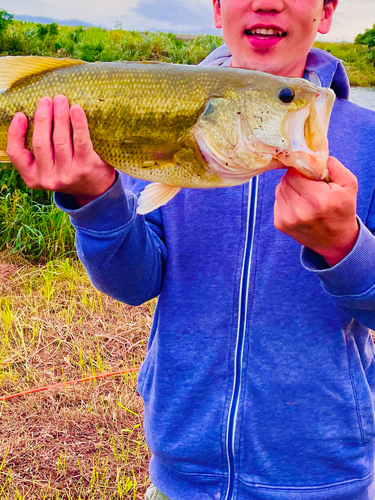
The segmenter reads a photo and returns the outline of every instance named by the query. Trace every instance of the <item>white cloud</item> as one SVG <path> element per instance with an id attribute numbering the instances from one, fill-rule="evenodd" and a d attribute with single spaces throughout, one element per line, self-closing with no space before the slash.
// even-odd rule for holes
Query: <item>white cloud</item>
<path id="1" fill-rule="evenodd" d="M 375 21 L 375 0 L 339 0 L 338 6 L 334 16 L 334 20 L 330 32 L 326 35 L 318 35 L 317 39 L 325 41 L 353 41 L 357 34 L 364 32 L 366 28 L 371 28 Z"/>

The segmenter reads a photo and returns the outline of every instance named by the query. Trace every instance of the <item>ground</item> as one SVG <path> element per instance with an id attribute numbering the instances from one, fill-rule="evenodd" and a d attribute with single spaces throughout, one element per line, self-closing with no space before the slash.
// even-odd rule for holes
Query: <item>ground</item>
<path id="1" fill-rule="evenodd" d="M 0 402 L 0 499 L 142 499 L 149 481 L 147 474 L 149 455 L 143 432 L 143 406 L 136 387 L 137 372 L 90 382 L 80 383 Z M 102 373 L 139 367 L 145 355 L 154 304 L 150 303 L 136 308 L 119 303 L 97 292 L 91 285 L 82 267 L 77 261 L 65 259 L 41 265 L 33 265 L 19 257 L 6 258 L 0 259 L 0 396 Z"/>

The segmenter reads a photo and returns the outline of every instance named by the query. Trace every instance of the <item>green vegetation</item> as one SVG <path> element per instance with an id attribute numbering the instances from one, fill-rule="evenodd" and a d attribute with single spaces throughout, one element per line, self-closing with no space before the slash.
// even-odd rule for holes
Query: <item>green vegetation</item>
<path id="1" fill-rule="evenodd" d="M 353 86 L 358 86 L 362 87 L 375 86 L 375 71 L 374 64 L 375 60 L 374 53 L 367 48 L 367 46 L 355 43 L 329 43 L 317 42 L 313 45 L 329 52 L 343 61 L 346 70 L 349 77 L 350 83 Z"/>
<path id="2" fill-rule="evenodd" d="M 7 22 L 6 31 L 0 39 L 0 55 L 35 55 L 78 58 L 89 62 L 102 61 L 131 60 L 157 60 L 174 63 L 197 64 L 209 53 L 223 43 L 222 37 L 203 35 L 187 40 L 176 40 L 174 34 L 128 31 L 119 29 L 110 31 L 99 28 L 61 27 L 54 23 L 49 25 L 38 24 L 27 22 L 14 21 Z"/>
<path id="3" fill-rule="evenodd" d="M 0 164 L 0 250 L 18 251 L 31 260 L 40 259 L 50 259 L 74 252 L 74 231 L 67 215 L 54 206 L 52 193 L 32 190 L 27 187 L 18 173 L 12 166 Z"/>
<path id="4" fill-rule="evenodd" d="M 369 84 L 371 85 L 375 85 L 375 68 L 374 70 L 375 64 L 375 23 L 371 29 L 366 29 L 364 33 L 357 36 L 355 40 L 355 43 L 360 45 L 365 48 L 367 55 L 367 60 L 371 63 L 373 67 L 372 72 L 372 77 Z"/>
<path id="5" fill-rule="evenodd" d="M 8 27 L 12 22 L 14 18 L 14 16 L 3 9 L 0 9 L 0 36 L 2 36 L 5 32 Z"/>
<path id="6" fill-rule="evenodd" d="M 375 47 L 375 23 L 371 29 L 366 29 L 364 34 L 358 34 L 355 40 L 355 43 L 360 44 L 366 45 L 370 48 Z"/>

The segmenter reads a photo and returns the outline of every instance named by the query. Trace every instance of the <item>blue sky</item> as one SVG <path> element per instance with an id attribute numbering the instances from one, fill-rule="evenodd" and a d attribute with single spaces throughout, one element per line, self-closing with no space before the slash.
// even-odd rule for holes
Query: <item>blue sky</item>
<path id="1" fill-rule="evenodd" d="M 112 28 L 117 21 L 121 22 L 124 29 L 147 30 L 160 30 L 190 33 L 202 33 L 221 34 L 213 27 L 211 0 L 205 0 L 64 0 L 0 0 L 0 7 L 16 14 L 51 17 L 57 19 L 80 19 L 87 22 Z M 372 26 L 375 22 L 375 0 L 339 0 L 339 4 L 336 14 L 334 24 L 329 34 L 318 39 L 336 41 L 352 41 L 357 34 Z"/>

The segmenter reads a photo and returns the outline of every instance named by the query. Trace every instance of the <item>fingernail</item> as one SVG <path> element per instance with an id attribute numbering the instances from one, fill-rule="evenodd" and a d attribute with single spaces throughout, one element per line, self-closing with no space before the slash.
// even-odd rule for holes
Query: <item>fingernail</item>
<path id="1" fill-rule="evenodd" d="M 55 110 L 58 109 L 60 109 L 62 105 L 62 103 L 59 98 L 56 97 L 54 100 L 54 106 Z"/>
<path id="2" fill-rule="evenodd" d="M 25 115 L 23 113 L 19 112 L 14 116 L 13 120 L 13 124 L 17 126 L 25 124 L 24 123 Z"/>
<path id="3" fill-rule="evenodd" d="M 56 96 L 54 100 L 54 104 L 55 108 L 60 109 L 64 107 L 65 103 L 65 100 L 62 95 L 61 97 L 60 95 L 58 96 Z"/>
<path id="4" fill-rule="evenodd" d="M 71 109 L 71 115 L 74 119 L 78 119 L 80 116 L 80 108 L 77 106 L 73 106 Z"/>
<path id="5" fill-rule="evenodd" d="M 44 98 L 39 102 L 39 107 L 42 109 L 49 109 L 50 107 L 50 101 L 48 99 Z"/>

